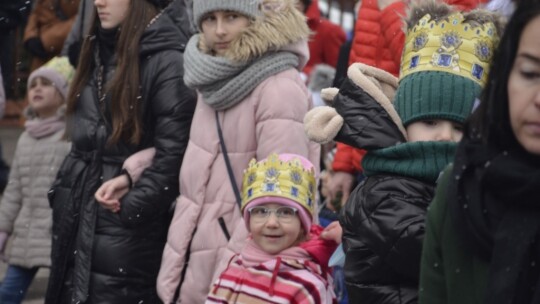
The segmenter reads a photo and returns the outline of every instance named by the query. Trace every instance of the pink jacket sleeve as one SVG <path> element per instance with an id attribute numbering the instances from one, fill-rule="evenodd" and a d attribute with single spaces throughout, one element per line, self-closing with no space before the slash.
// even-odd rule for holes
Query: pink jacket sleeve
<path id="1" fill-rule="evenodd" d="M 154 156 L 156 151 L 155 148 L 147 148 L 136 153 L 130 156 L 124 163 L 123 167 L 129 174 L 134 184 L 139 179 L 145 169 L 152 165 Z"/>

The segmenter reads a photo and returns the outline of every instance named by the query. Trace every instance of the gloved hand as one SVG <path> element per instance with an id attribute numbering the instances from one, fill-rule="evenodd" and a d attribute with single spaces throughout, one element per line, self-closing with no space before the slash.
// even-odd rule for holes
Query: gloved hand
<path id="1" fill-rule="evenodd" d="M 34 56 L 44 59 L 48 56 L 43 44 L 38 36 L 27 40 L 24 44 L 25 48 Z"/>

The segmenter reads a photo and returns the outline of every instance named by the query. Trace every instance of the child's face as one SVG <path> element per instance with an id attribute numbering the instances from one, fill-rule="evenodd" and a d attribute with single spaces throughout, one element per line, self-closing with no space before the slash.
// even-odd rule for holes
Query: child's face
<path id="1" fill-rule="evenodd" d="M 510 121 L 513 132 L 516 138 L 523 148 L 530 153 L 540 155 L 540 17 L 535 17 L 525 28 L 521 37 L 515 61 L 511 71 L 508 83 L 508 89 Z"/>
<path id="2" fill-rule="evenodd" d="M 62 97 L 54 85 L 48 80 L 42 77 L 36 77 L 30 85 L 30 89 L 28 92 L 29 103 L 31 107 L 37 114 L 41 118 L 45 118 L 50 117 L 55 115 L 58 109 L 62 104 Z"/>
<path id="3" fill-rule="evenodd" d="M 124 20 L 128 11 L 131 1 L 132 0 L 94 0 L 94 2 L 101 25 L 102 29 L 112 29 L 120 25 Z"/>
<path id="4" fill-rule="evenodd" d="M 253 208 L 249 208 L 250 212 L 250 220 L 249 225 L 253 240 L 258 245 L 266 252 L 270 254 L 277 254 L 282 251 L 295 245 L 302 239 L 304 232 L 300 219 L 294 210 L 289 207 L 280 204 L 272 203 L 268 203 Z M 275 212 L 281 213 L 279 217 Z"/>
<path id="5" fill-rule="evenodd" d="M 407 126 L 408 142 L 429 141 L 457 142 L 461 141 L 463 128 L 462 124 L 445 120 L 422 120 L 414 122 Z"/>
<path id="6" fill-rule="evenodd" d="M 245 16 L 239 13 L 231 11 L 215 11 L 207 14 L 202 17 L 201 28 L 208 48 L 210 48 L 216 56 L 223 56 L 228 49 L 232 41 L 238 37 L 242 32 L 245 29 L 250 25 L 250 20 Z"/>

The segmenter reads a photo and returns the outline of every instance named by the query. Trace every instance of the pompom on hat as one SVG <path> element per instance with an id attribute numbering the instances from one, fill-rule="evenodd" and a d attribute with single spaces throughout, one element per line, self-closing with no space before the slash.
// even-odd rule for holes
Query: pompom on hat
<path id="1" fill-rule="evenodd" d="M 502 22 L 498 14 L 480 9 L 469 12 L 460 12 L 443 2 L 425 1 L 413 3 L 407 19 L 407 31 L 400 71 L 399 85 L 394 102 L 397 111 L 405 127 L 418 120 L 435 119 L 443 119 L 462 123 L 470 115 L 475 101 L 486 82 L 490 64 L 502 30 Z"/>
<path id="2" fill-rule="evenodd" d="M 310 161 L 301 156 L 293 154 L 277 154 L 273 153 L 267 158 L 258 162 L 254 159 L 251 160 L 249 166 L 244 172 L 242 198 L 242 211 L 246 225 L 249 231 L 250 215 L 248 209 L 257 206 L 270 203 L 276 203 L 281 205 L 293 207 L 298 209 L 298 215 L 304 228 L 306 233 L 310 231 L 311 225 L 313 218 L 316 186 L 314 166 Z"/>
<path id="3" fill-rule="evenodd" d="M 68 57 L 56 57 L 47 62 L 47 63 L 30 74 L 28 81 L 27 89 L 29 90 L 32 83 L 37 77 L 42 77 L 52 82 L 52 83 L 61 95 L 66 102 L 69 89 L 69 86 L 74 75 L 75 71 L 69 62 Z"/>
<path id="4" fill-rule="evenodd" d="M 193 9 L 194 19 L 200 31 L 201 29 L 202 17 L 208 13 L 215 11 L 232 11 L 237 12 L 252 18 L 255 18 L 262 15 L 260 8 L 262 0 L 194 0 L 193 5 Z"/>

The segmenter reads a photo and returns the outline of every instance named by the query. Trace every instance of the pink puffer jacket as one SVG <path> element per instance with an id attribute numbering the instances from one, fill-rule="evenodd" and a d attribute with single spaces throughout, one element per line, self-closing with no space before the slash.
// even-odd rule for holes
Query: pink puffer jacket
<path id="1" fill-rule="evenodd" d="M 202 303 L 208 294 L 211 284 L 224 268 L 229 257 L 240 251 L 247 238 L 247 231 L 238 208 L 219 143 L 215 119 L 215 111 L 201 100 L 200 95 L 193 120 L 189 142 L 180 174 L 180 187 L 181 195 L 177 201 L 175 213 L 170 228 L 158 281 L 158 292 L 164 303 L 171 303 L 176 290 L 180 283 L 182 270 L 187 267 L 184 280 L 181 287 L 179 302 L 184 303 Z M 309 94 L 297 70 L 290 69 L 265 79 L 245 100 L 218 115 L 237 184 L 240 190 L 243 172 L 252 158 L 263 159 L 273 152 L 280 153 L 293 153 L 305 156 L 314 164 L 319 164 L 319 145 L 310 142 L 304 134 L 303 117 L 312 106 Z M 223 218 L 226 228 L 232 237 L 229 243 L 225 234 L 219 223 L 219 218 Z"/>

